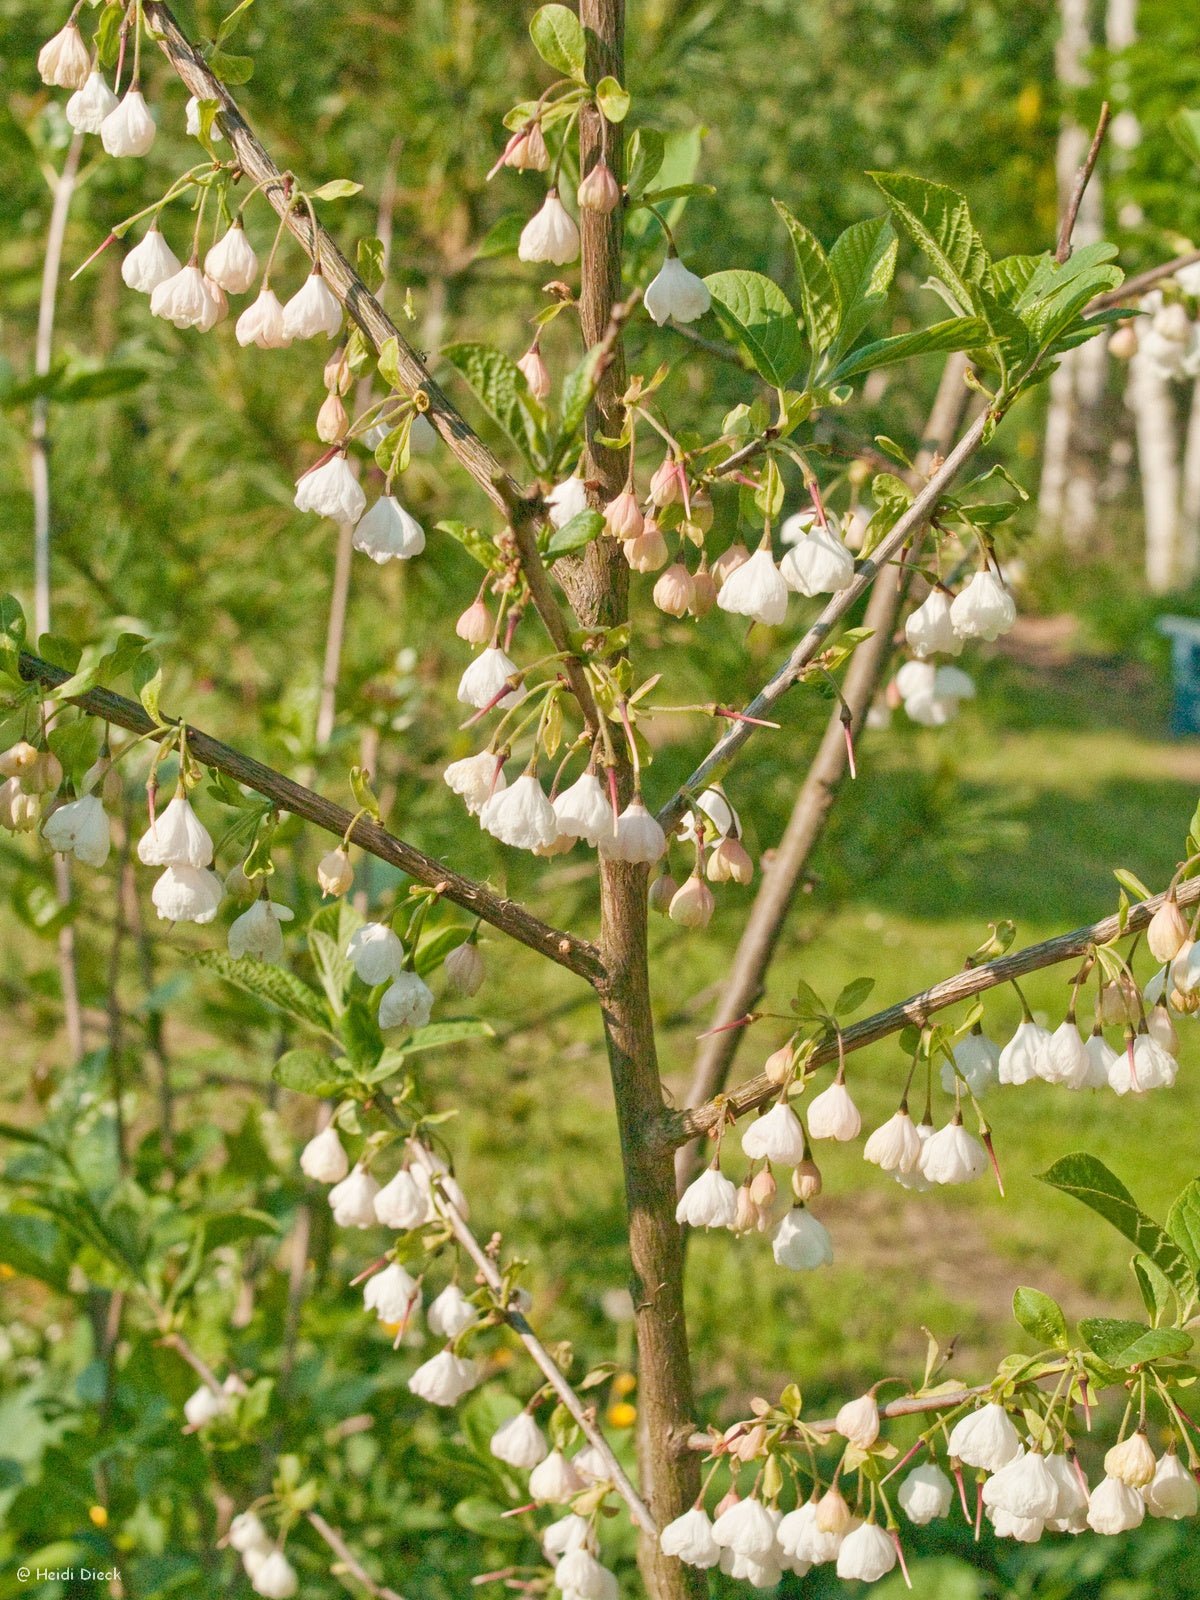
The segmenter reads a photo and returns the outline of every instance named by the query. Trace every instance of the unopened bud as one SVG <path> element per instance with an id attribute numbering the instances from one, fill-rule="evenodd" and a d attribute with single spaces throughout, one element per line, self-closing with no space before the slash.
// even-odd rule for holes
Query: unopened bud
<path id="1" fill-rule="evenodd" d="M 551 374 L 541 354 L 539 343 L 535 341 L 516 364 L 525 377 L 531 392 L 539 402 L 545 401 L 551 391 Z"/>
<path id="2" fill-rule="evenodd" d="M 659 570 L 668 560 L 668 548 L 660 528 L 654 520 L 646 519 L 642 534 L 637 538 L 626 541 L 623 547 L 626 559 L 631 569 L 640 573 L 647 573 Z"/>
<path id="3" fill-rule="evenodd" d="M 238 864 L 230 869 L 227 873 L 224 880 L 224 888 L 233 898 L 245 900 L 256 898 L 258 893 L 257 887 L 247 876 L 243 870 L 242 865 Z"/>
<path id="4" fill-rule="evenodd" d="M 730 1448 L 730 1453 L 742 1463 L 753 1461 L 762 1453 L 766 1443 L 767 1429 L 760 1421 L 736 1437 Z"/>
<path id="5" fill-rule="evenodd" d="M 709 569 L 702 565 L 693 576 L 693 597 L 689 610 L 692 615 L 698 617 L 704 617 L 711 611 L 717 600 L 717 585 Z"/>
<path id="6" fill-rule="evenodd" d="M 448 983 L 457 993 L 469 998 L 477 993 L 486 978 L 486 967 L 477 946 L 472 942 L 466 942 L 455 949 L 445 958 L 444 969 Z"/>
<path id="7" fill-rule="evenodd" d="M 748 1185 L 744 1184 L 737 1191 L 735 1215 L 733 1230 L 738 1235 L 752 1232 L 758 1228 L 760 1219 L 760 1211 L 753 1199 Z"/>
<path id="8" fill-rule="evenodd" d="M 344 847 L 339 847 L 324 856 L 319 863 L 317 869 L 318 884 L 324 896 L 340 896 L 346 893 L 353 883 L 353 869 L 347 852 Z"/>
<path id="9" fill-rule="evenodd" d="M 698 874 L 693 873 L 679 889 L 670 903 L 669 914 L 671 920 L 686 928 L 697 929 L 706 927 L 711 919 L 715 902 L 711 891 Z"/>
<path id="10" fill-rule="evenodd" d="M 749 560 L 749 551 L 743 543 L 737 542 L 729 547 L 713 564 L 712 573 L 719 589 L 732 573 Z"/>
<path id="11" fill-rule="evenodd" d="M 1188 925 L 1172 892 L 1156 910 L 1146 929 L 1146 942 L 1155 960 L 1162 964 L 1173 961 L 1188 939 Z"/>
<path id="12" fill-rule="evenodd" d="M 815 1513 L 816 1525 L 821 1532 L 834 1535 L 843 1534 L 848 1530 L 851 1520 L 849 1506 L 838 1489 L 831 1486 L 817 1503 Z"/>
<path id="13" fill-rule="evenodd" d="M 807 1158 L 793 1169 L 792 1182 L 793 1192 L 800 1203 L 807 1203 L 818 1196 L 822 1189 L 822 1178 L 819 1168 L 811 1158 Z"/>
<path id="14" fill-rule="evenodd" d="M 0 776 L 7 778 L 22 776 L 38 758 L 38 750 L 30 743 L 22 739 L 0 755 Z"/>
<path id="15" fill-rule="evenodd" d="M 719 883 L 731 880 L 744 885 L 750 883 L 753 877 L 753 863 L 749 854 L 739 840 L 732 837 L 723 838 L 709 854 L 706 871 L 710 882 Z"/>
<path id="16" fill-rule="evenodd" d="M 682 617 L 687 611 L 694 595 L 694 580 L 682 563 L 676 562 L 666 569 L 657 580 L 652 595 L 654 603 L 660 610 L 673 617 Z"/>
<path id="17" fill-rule="evenodd" d="M 332 443 L 342 440 L 349 425 L 348 415 L 341 399 L 336 393 L 329 393 L 320 408 L 316 420 L 316 431 L 319 439 L 325 443 Z"/>
<path id="18" fill-rule="evenodd" d="M 628 488 L 613 498 L 604 508 L 605 530 L 610 537 L 624 541 L 636 541 L 642 534 L 646 524 L 635 494 Z"/>
<path id="19" fill-rule="evenodd" d="M 1152 1038 L 1173 1057 L 1177 1057 L 1179 1049 L 1179 1036 L 1166 1005 L 1160 1002 L 1149 1010 L 1147 1017 L 1147 1030 Z"/>
<path id="20" fill-rule="evenodd" d="M 787 1081 L 791 1074 L 793 1063 L 793 1052 L 790 1042 L 780 1047 L 769 1055 L 764 1064 L 763 1070 L 772 1083 L 781 1084 Z"/>
<path id="21" fill-rule="evenodd" d="M 648 904 L 650 909 L 662 915 L 668 915 L 671 902 L 678 890 L 678 884 L 669 873 L 664 873 L 655 879 L 648 890 Z"/>
<path id="22" fill-rule="evenodd" d="M 773 1204 L 777 1193 L 777 1183 L 769 1168 L 763 1168 L 750 1182 L 750 1195 L 756 1205 L 760 1207 L 767 1207 Z"/>
<path id="23" fill-rule="evenodd" d="M 549 165 L 549 155 L 540 125 L 536 121 L 523 130 L 510 144 L 503 159 L 504 164 L 517 171 L 533 170 L 546 171 Z"/>
<path id="24" fill-rule="evenodd" d="M 455 630 L 458 637 L 471 644 L 478 645 L 486 643 L 492 635 L 492 620 L 486 604 L 480 599 L 476 599 L 457 619 Z"/>
<path id="25" fill-rule="evenodd" d="M 655 471 L 650 484 L 650 495 L 655 505 L 661 508 L 675 503 L 682 498 L 681 466 L 673 457 L 667 456 Z"/>
<path id="26" fill-rule="evenodd" d="M 63 781 L 63 768 L 57 757 L 49 749 L 37 753 L 34 761 L 29 764 L 21 776 L 22 787 L 30 794 L 54 793 Z"/>
<path id="27" fill-rule="evenodd" d="M 620 187 L 607 163 L 601 158 L 584 178 L 578 187 L 577 198 L 579 207 L 603 214 L 610 214 L 620 202 Z"/>
<path id="28" fill-rule="evenodd" d="M 342 348 L 335 351 L 326 362 L 323 375 L 324 386 L 328 392 L 344 396 L 349 390 L 353 377 L 347 359 L 346 349 Z"/>

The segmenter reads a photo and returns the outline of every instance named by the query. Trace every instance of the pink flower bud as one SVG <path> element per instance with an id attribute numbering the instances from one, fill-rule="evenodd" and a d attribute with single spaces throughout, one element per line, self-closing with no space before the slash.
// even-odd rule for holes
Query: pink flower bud
<path id="1" fill-rule="evenodd" d="M 606 533 L 613 538 L 628 542 L 636 541 L 642 536 L 645 526 L 645 519 L 638 505 L 636 495 L 630 490 L 625 490 L 612 499 L 604 508 L 605 526 Z"/>
<path id="2" fill-rule="evenodd" d="M 655 605 L 670 616 L 682 617 L 690 606 L 694 593 L 694 582 L 692 576 L 682 564 L 677 562 L 665 570 L 655 584 L 652 597 Z"/>
<path id="3" fill-rule="evenodd" d="M 682 468 L 673 456 L 667 456 L 656 470 L 651 480 L 650 489 L 651 498 L 655 505 L 662 508 L 677 502 L 682 499 Z"/>
<path id="4" fill-rule="evenodd" d="M 590 171 L 579 185 L 577 196 L 579 207 L 603 214 L 610 214 L 620 202 L 620 189 L 611 170 L 602 158 Z"/>
<path id="5" fill-rule="evenodd" d="M 473 645 L 485 644 L 490 638 L 492 633 L 492 620 L 486 604 L 481 599 L 477 599 L 458 617 L 455 630 L 458 637 Z"/>
<path id="6" fill-rule="evenodd" d="M 668 558 L 668 549 L 661 531 L 656 522 L 648 518 L 644 522 L 643 532 L 638 538 L 625 541 L 624 552 L 631 570 L 643 573 L 656 571 L 664 565 Z"/>
<path id="7" fill-rule="evenodd" d="M 542 355 L 536 340 L 517 363 L 518 368 L 526 378 L 531 392 L 538 401 L 544 401 L 550 393 L 551 385 L 551 376 Z"/>
<path id="8" fill-rule="evenodd" d="M 769 1055 L 764 1064 L 764 1072 L 773 1083 L 783 1084 L 790 1075 L 793 1063 L 793 1052 L 790 1042 L 781 1046 Z"/>
<path id="9" fill-rule="evenodd" d="M 329 357 L 325 365 L 323 375 L 324 386 L 328 392 L 343 396 L 349 391 L 353 378 L 349 365 L 345 348 L 340 348 Z"/>
<path id="10" fill-rule="evenodd" d="M 718 588 L 740 567 L 748 561 L 750 553 L 744 544 L 737 542 L 729 547 L 713 564 L 712 572 Z"/>
<path id="11" fill-rule="evenodd" d="M 669 910 L 670 919 L 682 926 L 689 928 L 703 928 L 707 926 L 713 913 L 715 903 L 711 891 L 700 876 L 694 872 L 672 898 Z"/>
<path id="12" fill-rule="evenodd" d="M 650 909 L 662 915 L 668 915 L 671 902 L 678 890 L 678 885 L 669 873 L 664 873 L 654 880 L 648 892 L 648 904 Z"/>
<path id="13" fill-rule="evenodd" d="M 707 866 L 707 875 L 710 882 L 718 883 L 732 880 L 740 884 L 748 884 L 753 879 L 753 861 L 741 842 L 732 837 L 726 837 L 717 844 L 709 855 Z"/>
<path id="14" fill-rule="evenodd" d="M 706 616 L 717 602 L 717 585 L 709 569 L 702 565 L 693 576 L 693 597 L 689 610 L 692 615 L 698 617 Z"/>
<path id="15" fill-rule="evenodd" d="M 549 165 L 549 155 L 540 124 L 534 122 L 519 132 L 509 144 L 503 158 L 503 164 L 517 171 L 535 170 L 546 171 Z"/>
<path id="16" fill-rule="evenodd" d="M 316 422 L 316 432 L 321 441 L 331 444 L 341 440 L 347 431 L 349 421 L 342 399 L 335 393 L 329 393 L 319 410 Z"/>
<path id="17" fill-rule="evenodd" d="M 760 1207 L 770 1206 L 775 1200 L 777 1192 L 777 1183 L 769 1169 L 764 1168 L 750 1181 L 750 1194 L 756 1205 Z"/>
<path id="18" fill-rule="evenodd" d="M 820 1194 L 823 1186 L 820 1170 L 812 1159 L 808 1158 L 795 1167 L 792 1174 L 792 1188 L 797 1199 L 802 1203 L 806 1203 Z"/>

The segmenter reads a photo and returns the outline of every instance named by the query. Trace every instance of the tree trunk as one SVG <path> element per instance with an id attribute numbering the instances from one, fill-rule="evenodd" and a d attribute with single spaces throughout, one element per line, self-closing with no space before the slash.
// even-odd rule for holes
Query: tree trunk
<path id="1" fill-rule="evenodd" d="M 695 1453 L 680 1447 L 695 1423 L 685 1319 L 681 1233 L 675 1219 L 673 1154 L 650 1137 L 664 1107 L 651 1008 L 647 948 L 647 868 L 601 860 L 601 948 L 607 972 L 600 998 L 620 1134 L 626 1196 L 638 1349 L 638 1448 L 641 1489 L 660 1528 L 690 1507 L 699 1491 L 699 1469 Z M 610 216 L 583 211 L 581 321 L 588 347 L 602 340 L 622 291 L 621 254 L 623 220 L 620 208 Z M 628 568 L 618 542 L 602 538 L 592 542 L 580 560 L 560 565 L 560 575 L 584 627 L 609 627 L 625 619 L 628 603 Z M 598 444 L 596 434 L 619 435 L 625 376 L 619 343 L 589 414 L 586 474 L 601 504 L 625 488 L 628 453 Z M 610 73 L 624 83 L 624 0 L 581 0 L 580 17 L 587 34 L 589 82 Z M 693 1600 L 708 1593 L 706 1575 L 662 1554 L 655 1537 L 642 1536 L 638 1560 L 651 1600 Z M 596 107 L 585 107 L 580 120 L 581 172 L 586 173 L 599 157 L 604 136 L 609 164 L 621 179 L 622 149 L 619 125 L 603 128 Z M 628 762 L 622 759 L 618 772 L 623 797 L 632 784 Z"/>
<path id="2" fill-rule="evenodd" d="M 1148 586 L 1155 593 L 1168 592 L 1176 582 L 1179 573 L 1178 522 L 1180 498 L 1175 409 L 1169 383 L 1151 369 L 1139 354 L 1131 362 L 1128 402 L 1134 411 L 1145 522 L 1145 573 Z"/>
<path id="3" fill-rule="evenodd" d="M 1196 380 L 1192 390 L 1183 461 L 1178 540 L 1178 577 L 1181 584 L 1192 583 L 1200 569 L 1200 380 Z"/>

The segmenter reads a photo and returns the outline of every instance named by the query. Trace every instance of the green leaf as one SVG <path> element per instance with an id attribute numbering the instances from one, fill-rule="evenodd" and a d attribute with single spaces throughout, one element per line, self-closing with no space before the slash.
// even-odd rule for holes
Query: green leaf
<path id="1" fill-rule="evenodd" d="M 327 1097 L 338 1093 L 345 1081 L 338 1072 L 333 1060 L 323 1052 L 308 1048 L 297 1048 L 287 1052 L 276 1061 L 272 1069 L 272 1076 L 276 1082 L 295 1092 L 318 1097 Z"/>
<path id="2" fill-rule="evenodd" d="M 867 999 L 875 987 L 875 978 L 864 976 L 853 980 L 844 987 L 834 1003 L 833 1011 L 836 1016 L 840 1017 L 848 1015 L 858 1009 Z"/>
<path id="3" fill-rule="evenodd" d="M 831 381 L 845 381 L 862 373 L 898 363 L 916 355 L 928 352 L 948 352 L 973 349 L 986 342 L 989 330 L 986 323 L 979 317 L 955 317 L 913 332 L 892 336 L 860 346 L 838 365 L 831 376 Z"/>
<path id="4" fill-rule="evenodd" d="M 1193 160 L 1200 162 L 1200 111 L 1185 108 L 1178 111 L 1167 123 L 1169 130 L 1181 147 Z"/>
<path id="5" fill-rule="evenodd" d="M 138 389 L 148 376 L 147 368 L 138 365 L 114 363 L 107 366 L 88 370 L 78 370 L 64 374 L 53 388 L 52 397 L 57 403 L 76 403 L 102 400 Z"/>
<path id="6" fill-rule="evenodd" d="M 200 953 L 196 958 L 198 964 L 260 1000 L 323 1032 L 329 1032 L 330 1020 L 328 1012 L 319 995 L 293 974 L 277 966 L 258 962 L 250 958 L 233 958 L 221 951 L 208 950 Z"/>
<path id="7" fill-rule="evenodd" d="M 214 76 L 226 85 L 235 87 L 243 85 L 249 81 L 253 75 L 255 63 L 251 56 L 228 54 L 220 50 L 215 50 L 208 56 L 208 65 Z"/>
<path id="8" fill-rule="evenodd" d="M 430 1024 L 392 1042 L 392 1048 L 406 1056 L 475 1040 L 495 1038 L 494 1029 L 487 1023 L 477 1019 L 463 1019 L 447 1022 Z"/>
<path id="9" fill-rule="evenodd" d="M 70 1250 L 61 1232 L 51 1221 L 40 1217 L 22 1215 L 10 1211 L 0 1215 L 0 1262 L 17 1273 L 43 1282 L 60 1292 L 66 1292 L 70 1267 Z"/>
<path id="10" fill-rule="evenodd" d="M 775 200 L 773 204 L 789 231 L 795 257 L 801 314 L 807 336 L 815 353 L 820 354 L 831 344 L 837 333 L 842 313 L 841 299 L 824 251 L 820 243 L 805 225 L 801 223 L 781 201 Z"/>
<path id="11" fill-rule="evenodd" d="M 1193 1342 L 1191 1336 L 1181 1330 L 1148 1327 L 1136 1322 L 1118 1319 L 1094 1318 L 1081 1321 L 1080 1332 L 1088 1348 L 1110 1366 L 1123 1370 L 1167 1357 L 1181 1357 L 1191 1349 Z"/>
<path id="12" fill-rule="evenodd" d="M 1196 1278 L 1188 1259 L 1167 1233 L 1141 1210 L 1127 1189 L 1103 1163 L 1089 1154 L 1080 1152 L 1063 1157 L 1044 1173 L 1039 1175 L 1040 1180 L 1081 1201 L 1107 1220 L 1160 1268 L 1175 1287 L 1188 1298 L 1195 1294 Z"/>
<path id="13" fill-rule="evenodd" d="M 255 1238 L 279 1234 L 280 1226 L 277 1220 L 266 1212 L 247 1208 L 242 1210 L 217 1214 L 206 1218 L 204 1222 L 205 1245 L 209 1250 Z"/>
<path id="14" fill-rule="evenodd" d="M 1131 1266 L 1148 1314 L 1156 1326 L 1169 1319 L 1174 1319 L 1178 1298 L 1170 1282 L 1156 1265 L 1146 1257 L 1139 1254 L 1132 1257 Z"/>
<path id="15" fill-rule="evenodd" d="M 1152 897 L 1152 891 L 1133 872 L 1123 868 L 1116 868 L 1113 874 L 1120 885 L 1129 891 L 1132 896 L 1139 900 L 1145 900 Z"/>
<path id="16" fill-rule="evenodd" d="M 971 286 L 981 283 L 990 261 L 973 225 L 965 197 L 950 188 L 905 174 L 868 173 L 884 195 L 895 220 L 928 259 L 937 277 L 952 294 L 961 314 L 968 315 L 974 306 Z"/>
<path id="17" fill-rule="evenodd" d="M 6 594 L 0 597 L 0 632 L 18 643 L 23 643 L 26 638 L 26 625 L 23 610 L 18 600 L 11 595 Z"/>
<path id="18" fill-rule="evenodd" d="M 1065 1317 L 1058 1303 L 1049 1296 L 1034 1288 L 1020 1287 L 1015 1291 L 1012 1308 L 1014 1319 L 1039 1345 L 1065 1349 L 1069 1344 Z"/>
<path id="19" fill-rule="evenodd" d="M 316 189 L 310 192 L 310 198 L 323 201 L 328 201 L 352 197 L 362 192 L 363 184 L 347 179 L 334 179 L 326 182 Z"/>
<path id="20" fill-rule="evenodd" d="M 357 240 L 356 251 L 357 272 L 371 292 L 377 291 L 383 283 L 385 248 L 382 240 L 376 237 L 365 237 Z"/>
<path id="21" fill-rule="evenodd" d="M 582 549 L 602 533 L 604 528 L 604 518 L 598 511 L 588 509 L 578 513 L 560 528 L 554 530 L 547 545 L 547 555 L 553 558 Z"/>
<path id="22" fill-rule="evenodd" d="M 630 94 L 613 76 L 604 76 L 596 86 L 596 99 L 602 114 L 611 123 L 620 123 L 626 118 L 630 104 Z"/>
<path id="23" fill-rule="evenodd" d="M 1169 1210 L 1166 1221 L 1167 1232 L 1190 1263 L 1194 1274 L 1200 1279 L 1200 1177 L 1190 1183 L 1177 1198 Z"/>
<path id="24" fill-rule="evenodd" d="M 898 250 L 898 241 L 889 221 L 886 217 L 863 221 L 853 225 L 840 236 L 829 252 L 828 265 L 838 293 L 842 314 L 837 339 L 839 349 L 849 348 L 878 309 L 883 306 L 894 274 Z"/>
<path id="25" fill-rule="evenodd" d="M 480 260 L 516 254 L 521 234 L 528 219 L 524 213 L 510 212 L 501 215 L 484 236 L 475 250 L 475 259 Z"/>
<path id="26" fill-rule="evenodd" d="M 447 346 L 442 353 L 467 382 L 486 411 L 500 426 L 533 467 L 537 467 L 542 452 L 544 412 L 529 390 L 528 383 L 514 361 L 501 351 L 482 343 L 464 342 Z"/>
<path id="27" fill-rule="evenodd" d="M 529 27 L 531 40 L 543 61 L 557 72 L 580 81 L 584 80 L 586 57 L 586 46 L 583 28 L 577 16 L 562 4 L 548 4 L 540 7 L 531 20 Z"/>
<path id="28" fill-rule="evenodd" d="M 784 387 L 803 359 L 803 344 L 794 310 L 781 289 L 771 280 L 758 273 L 739 269 L 713 274 L 704 279 L 712 297 L 713 310 L 727 336 L 744 349 L 760 376 L 776 387 Z"/>
<path id="29" fill-rule="evenodd" d="M 254 0 L 239 0 L 232 10 L 223 18 L 216 33 L 215 44 L 219 47 L 236 31 Z"/>
<path id="30" fill-rule="evenodd" d="M 631 138 L 628 152 L 626 186 L 629 197 L 633 199 L 642 195 L 662 166 L 666 149 L 664 136 L 659 130 L 647 126 L 636 129 Z"/>

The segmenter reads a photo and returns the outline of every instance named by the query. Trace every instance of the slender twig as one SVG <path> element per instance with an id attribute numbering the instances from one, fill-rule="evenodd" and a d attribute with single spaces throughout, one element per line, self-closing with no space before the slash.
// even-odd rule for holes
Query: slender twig
<path id="1" fill-rule="evenodd" d="M 1135 299 L 1155 287 L 1164 279 L 1184 268 L 1200 263 L 1200 250 L 1193 250 L 1147 270 L 1128 279 L 1119 287 L 1093 299 L 1084 310 L 1091 314 L 1123 304 L 1129 300 Z"/>
<path id="2" fill-rule="evenodd" d="M 432 859 L 364 815 L 358 817 L 262 763 L 188 725 L 188 748 L 197 760 L 272 800 L 278 808 L 309 821 L 339 837 L 345 836 L 369 854 L 398 867 L 416 881 L 437 890 L 445 899 L 466 909 L 518 941 L 595 984 L 605 975 L 599 953 L 591 943 L 548 925 L 521 906 Z M 137 703 L 107 690 L 95 689 L 71 699 L 82 711 L 135 733 L 167 738 L 175 727 L 157 727 Z M 25 680 L 55 687 L 71 677 L 65 670 L 22 651 L 19 668 Z"/>
<path id="3" fill-rule="evenodd" d="M 907 1396 L 879 1407 L 880 1418 L 887 1420 L 954 1409 L 991 1392 L 993 1384 L 982 1384 L 953 1391 L 924 1396 Z M 686 1440 L 686 1448 L 705 1453 L 712 1451 L 717 1441 L 712 1434 L 695 1432 Z M 814 1434 L 836 1434 L 836 1419 L 823 1419 L 804 1423 L 805 1429 Z"/>
<path id="4" fill-rule="evenodd" d="M 1065 263 L 1071 255 L 1073 233 L 1082 199 L 1095 167 L 1111 116 L 1110 102 L 1105 101 L 1102 105 L 1095 133 L 1084 161 L 1079 169 L 1062 218 L 1055 254 L 1056 261 L 1060 264 Z"/>
<path id="5" fill-rule="evenodd" d="M 1088 948 L 1144 929 L 1167 896 L 1163 893 L 1129 907 L 1124 924 L 1113 914 L 1094 923 L 961 972 L 841 1030 L 841 1052 L 845 1055 L 892 1035 L 909 1025 L 923 1026 L 933 1014 L 1028 973 L 1071 960 L 1085 953 Z M 745 1114 L 779 1093 L 779 1085 L 763 1073 L 730 1093 L 692 1110 L 665 1115 L 659 1137 L 675 1146 L 712 1131 L 724 1121 Z M 1200 904 L 1200 879 L 1191 879 L 1177 887 L 1176 897 L 1181 908 Z M 810 1059 L 814 1067 L 837 1059 L 840 1053 L 837 1041 L 819 1045 Z"/>
<path id="6" fill-rule="evenodd" d="M 309 1511 L 306 1516 L 308 1522 L 339 1559 L 349 1575 L 359 1582 L 375 1600 L 403 1600 L 396 1590 L 374 1581 L 350 1549 L 340 1532 L 329 1524 L 319 1512 Z"/>

